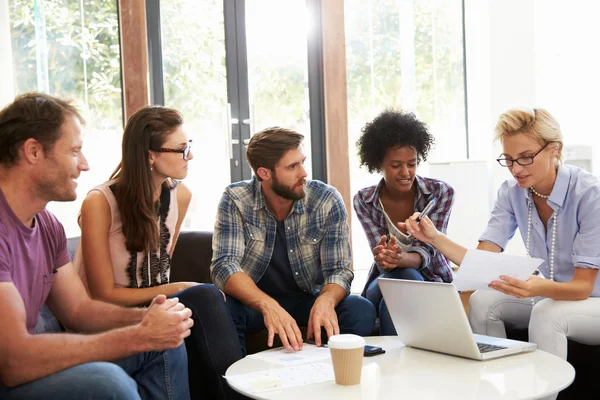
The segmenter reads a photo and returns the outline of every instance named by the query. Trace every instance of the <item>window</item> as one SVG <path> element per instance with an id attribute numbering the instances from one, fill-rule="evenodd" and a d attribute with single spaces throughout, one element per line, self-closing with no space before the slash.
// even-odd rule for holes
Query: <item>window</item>
<path id="1" fill-rule="evenodd" d="M 165 105 L 179 110 L 183 113 L 188 133 L 194 141 L 194 159 L 185 183 L 194 194 L 182 229 L 212 230 L 219 201 L 228 183 L 252 178 L 245 159 L 246 145 L 251 135 L 262 129 L 276 125 L 296 130 L 305 135 L 304 150 L 308 159 L 305 165 L 310 172 L 310 124 L 308 98 L 307 41 L 308 18 L 304 0 L 285 1 L 275 0 L 232 1 L 212 0 L 163 0 L 160 4 L 160 32 L 162 60 L 151 60 L 156 70 L 162 65 Z M 149 31 L 151 38 L 156 32 Z"/>
<path id="2" fill-rule="evenodd" d="M 431 160 L 447 160 L 464 159 L 467 155 L 465 116 L 462 4 L 460 0 L 416 0 L 399 2 L 395 0 L 345 0 L 345 15 L 350 165 L 352 177 L 351 186 L 352 195 L 362 188 L 377 183 L 380 178 L 360 169 L 355 145 L 364 124 L 388 107 L 413 111 L 419 119 L 427 123 L 436 139 L 436 147 L 430 156 Z M 359 221 L 352 212 L 352 225 L 355 278 L 352 291 L 361 291 L 372 262 L 372 254 Z"/>
<path id="3" fill-rule="evenodd" d="M 76 203 L 52 203 L 47 207 L 55 213 L 64 226 L 68 237 L 80 234 L 77 222 L 77 215 L 82 201 L 89 189 L 107 180 L 121 157 L 122 118 L 121 77 L 117 4 L 115 0 L 66 2 L 58 0 L 0 0 L 0 15 L 8 15 L 8 29 L 0 29 L 0 49 L 8 48 L 9 57 L 0 60 L 0 68 L 3 78 L 14 84 L 2 88 L 1 99 L 8 104 L 18 94 L 31 91 L 38 91 L 73 100 L 87 122 L 84 128 L 84 152 L 90 164 L 90 170 L 79 177 L 78 196 Z"/>

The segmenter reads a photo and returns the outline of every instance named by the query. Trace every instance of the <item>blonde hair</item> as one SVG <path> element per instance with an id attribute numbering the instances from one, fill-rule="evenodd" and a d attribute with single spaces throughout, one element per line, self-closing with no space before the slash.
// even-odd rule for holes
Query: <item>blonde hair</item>
<path id="1" fill-rule="evenodd" d="M 560 126 L 556 119 L 546 110 L 538 108 L 515 108 L 504 112 L 499 118 L 495 128 L 496 140 L 503 142 L 505 138 L 511 136 L 522 133 L 534 139 L 542 142 L 542 144 L 557 143 L 558 145 L 557 161 L 562 162 L 563 139 Z"/>

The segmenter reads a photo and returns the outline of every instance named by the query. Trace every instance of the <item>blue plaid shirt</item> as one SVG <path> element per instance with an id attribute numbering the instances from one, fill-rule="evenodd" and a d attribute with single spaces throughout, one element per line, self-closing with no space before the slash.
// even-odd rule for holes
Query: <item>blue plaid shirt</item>
<path id="1" fill-rule="evenodd" d="M 323 285 L 331 283 L 337 284 L 349 292 L 354 275 L 350 268 L 351 258 L 349 235 L 348 215 L 341 196 L 336 189 L 319 181 L 308 180 L 305 187 L 306 196 L 302 199 L 294 202 L 291 213 L 284 220 L 289 261 L 295 281 L 303 291 L 318 295 Z M 230 276 L 238 272 L 245 272 L 255 283 L 260 280 L 269 266 L 274 247 L 277 225 L 276 219 L 267 207 L 260 182 L 254 177 L 249 181 L 236 182 L 226 188 L 219 205 L 213 236 L 213 256 L 211 266 L 211 276 L 215 285 L 222 289 Z"/>

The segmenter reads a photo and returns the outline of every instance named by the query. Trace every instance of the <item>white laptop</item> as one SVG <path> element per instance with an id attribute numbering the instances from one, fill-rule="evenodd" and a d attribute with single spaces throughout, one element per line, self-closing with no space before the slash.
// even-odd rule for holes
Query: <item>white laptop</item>
<path id="1" fill-rule="evenodd" d="M 444 283 L 415 281 L 395 279 L 378 278 L 379 285 L 399 338 L 407 346 L 478 360 L 486 360 L 536 350 L 537 344 L 473 334 L 455 285 Z"/>

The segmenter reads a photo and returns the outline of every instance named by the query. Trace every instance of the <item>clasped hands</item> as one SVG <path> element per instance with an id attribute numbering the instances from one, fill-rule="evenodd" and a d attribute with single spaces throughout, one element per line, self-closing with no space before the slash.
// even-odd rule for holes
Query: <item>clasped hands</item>
<path id="1" fill-rule="evenodd" d="M 376 247 L 372 250 L 375 262 L 385 271 L 388 272 L 398 267 L 402 259 L 403 255 L 402 248 L 398 245 L 396 237 L 391 234 L 389 242 L 386 235 L 383 235 L 380 239 Z"/>

